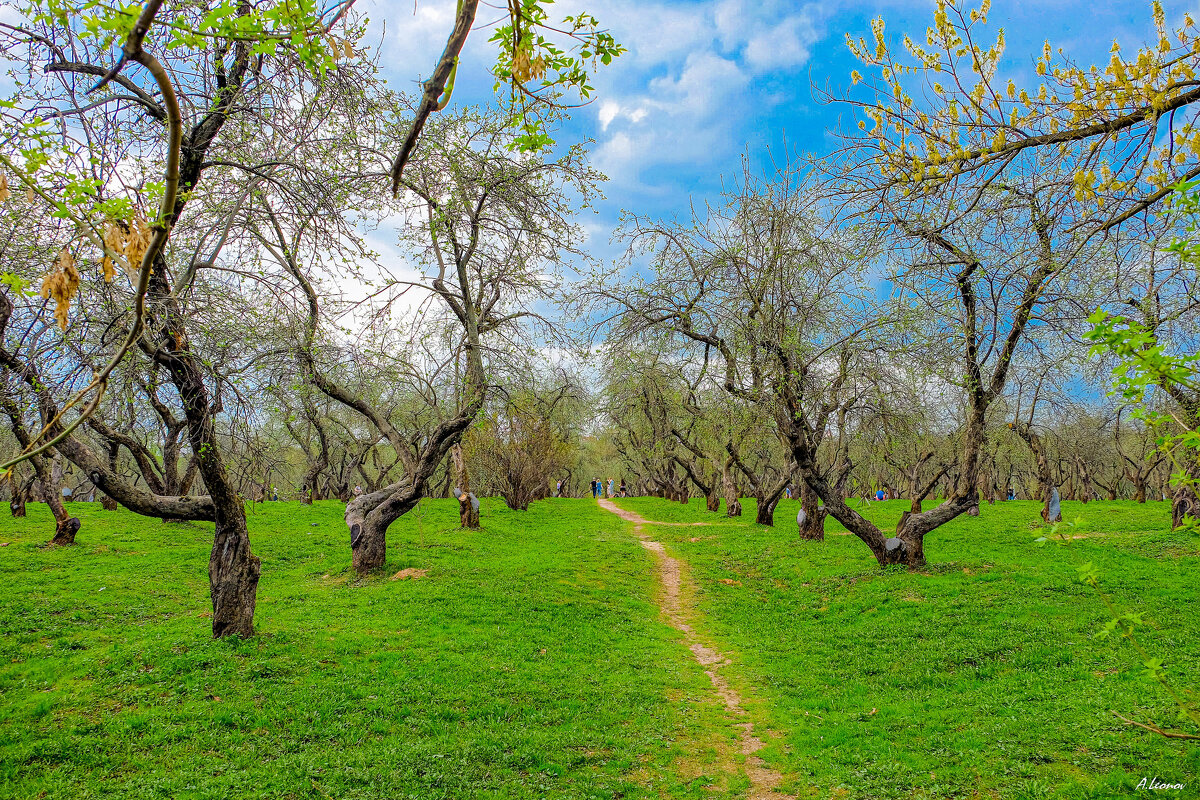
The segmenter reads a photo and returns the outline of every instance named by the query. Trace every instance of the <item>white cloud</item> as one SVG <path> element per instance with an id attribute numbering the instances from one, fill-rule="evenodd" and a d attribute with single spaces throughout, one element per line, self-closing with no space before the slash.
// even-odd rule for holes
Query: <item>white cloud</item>
<path id="1" fill-rule="evenodd" d="M 744 52 L 746 61 L 757 71 L 764 71 L 769 69 L 797 67 L 806 63 L 810 55 L 809 47 L 821 37 L 816 25 L 807 15 L 801 14 L 787 19 L 783 23 L 759 32 L 748 40 Z"/>
<path id="2" fill-rule="evenodd" d="M 642 3 L 620 0 L 594 12 L 629 51 L 595 76 L 600 101 L 595 110 L 600 139 L 595 155 L 596 165 L 613 179 L 615 187 L 645 189 L 646 173 L 655 167 L 670 164 L 724 162 L 744 146 L 739 120 L 752 117 L 751 83 L 757 78 L 803 67 L 821 35 L 818 7 L 779 0 L 710 0 L 680 8 L 654 2 Z"/>
<path id="3" fill-rule="evenodd" d="M 581 0 L 562 0 L 551 7 L 554 20 L 585 10 L 595 15 L 629 51 L 591 76 L 599 99 L 590 109 L 598 140 L 594 163 L 614 180 L 611 190 L 645 189 L 646 174 L 661 165 L 724 163 L 744 147 L 743 120 L 753 119 L 756 100 L 750 83 L 758 78 L 797 70 L 808 61 L 825 13 L 817 3 L 798 3 L 792 0 L 707 0 L 678 5 L 665 0 L 612 0 L 598 3 Z M 418 0 L 414 8 L 413 0 L 360 0 L 358 7 L 371 16 L 373 36 L 386 31 L 382 49 L 382 68 L 404 88 L 411 88 L 433 68 L 453 21 L 456 0 Z M 488 41 L 494 17 L 481 8 L 479 28 L 467 41 L 463 64 L 472 76 L 486 73 L 496 47 Z"/>
<path id="4" fill-rule="evenodd" d="M 611 101 L 607 101 L 601 104 L 598 114 L 602 130 L 606 130 L 611 122 L 617 117 L 621 110 L 619 104 Z"/>

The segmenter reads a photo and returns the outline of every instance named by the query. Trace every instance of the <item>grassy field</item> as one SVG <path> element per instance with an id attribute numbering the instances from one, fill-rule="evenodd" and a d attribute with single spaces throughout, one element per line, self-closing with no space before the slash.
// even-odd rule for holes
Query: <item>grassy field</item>
<path id="1" fill-rule="evenodd" d="M 255 639 L 214 642 L 208 636 L 207 564 L 210 526 L 169 524 L 73 503 L 84 524 L 75 548 L 42 548 L 52 526 L 44 507 L 31 504 L 29 519 L 0 521 L 0 627 L 0 798 L 396 798 L 695 798 L 744 794 L 732 730 L 703 672 L 658 612 L 655 562 L 638 544 L 630 525 L 585 500 L 551 500 L 520 514 L 485 500 L 483 532 L 460 532 L 453 501 L 428 501 L 391 528 L 387 573 L 361 581 L 353 575 L 340 504 L 266 504 L 250 516 L 253 546 L 263 561 Z M 618 501 L 651 520 L 717 523 L 707 527 L 647 526 L 686 567 L 697 627 L 735 661 L 730 670 L 757 725 L 776 734 L 763 755 L 785 776 L 784 790 L 805 798 L 1129 797 L 1142 776 L 1186 783 L 1184 791 L 1158 794 L 1193 798 L 1200 783 L 1200 747 L 1127 729 L 1110 712 L 1170 721 L 1170 701 L 1140 678 L 1138 658 L 1123 641 L 1094 638 L 1106 617 L 1094 591 L 1073 581 L 1079 563 L 1094 561 L 1115 603 L 1147 613 L 1146 643 L 1182 685 L 1200 686 L 1200 634 L 1195 623 L 1200 541 L 1167 533 L 1164 504 L 1064 503 L 1066 516 L 1083 515 L 1083 538 L 1065 547 L 1033 547 L 1037 505 L 1017 502 L 984 508 L 980 518 L 963 518 L 928 538 L 928 571 L 881 573 L 854 537 L 832 535 L 822 544 L 797 540 L 794 503 L 781 503 L 775 528 L 735 521 L 658 499 Z M 867 515 L 894 522 L 903 503 L 872 504 Z M 392 580 L 403 569 L 426 570 L 422 577 Z"/>
<path id="2" fill-rule="evenodd" d="M 1200 688 L 1200 631 L 1195 621 L 1200 588 L 1200 539 L 1169 533 L 1169 510 L 1164 503 L 1064 503 L 1065 519 L 1084 518 L 1072 535 L 1087 535 L 1065 547 L 1036 547 L 1039 503 L 1015 502 L 983 507 L 978 518 L 962 517 L 926 539 L 930 570 L 881 574 L 866 548 L 851 535 L 830 535 L 820 544 L 797 539 L 794 500 L 780 503 L 774 529 L 755 525 L 752 499 L 741 522 L 706 514 L 696 502 L 687 507 L 652 498 L 618 501 L 648 519 L 677 522 L 716 521 L 712 527 L 654 527 L 653 533 L 689 565 L 709 633 L 733 654 L 762 702 L 758 711 L 782 737 L 776 766 L 793 780 L 786 788 L 802 796 L 882 798 L 933 797 L 1100 798 L 1131 796 L 1143 777 L 1187 784 L 1179 797 L 1200 795 L 1200 746 L 1128 729 L 1110 713 L 1174 723 L 1175 708 L 1164 692 L 1142 680 L 1140 659 L 1122 638 L 1095 638 L 1107 617 L 1095 590 L 1076 582 L 1077 566 L 1091 560 L 1101 572 L 1101 585 L 1120 608 L 1146 612 L 1145 644 L 1182 686 Z M 863 514 L 893 528 L 907 502 L 872 503 Z M 828 534 L 845 531 L 829 519 Z"/>
<path id="3" fill-rule="evenodd" d="M 0 797 L 269 798 L 616 797 L 648 792 L 702 797 L 703 774 L 677 778 L 671 762 L 685 754 L 681 742 L 712 728 L 707 680 L 658 617 L 650 560 L 616 517 L 583 501 L 549 501 L 522 515 L 485 501 L 486 532 L 457 531 L 456 503 L 436 500 L 392 526 L 388 574 L 360 582 L 349 569 L 350 550 L 339 503 L 267 504 L 250 518 L 252 541 L 263 562 L 254 640 L 213 642 L 209 636 L 207 565 L 211 526 L 167 524 L 78 502 L 71 509 L 85 521 L 76 548 L 42 549 L 49 523 L 44 506 L 31 504 L 28 520 L 0 520 L 0 584 L 4 653 L 0 669 Z M 421 579 L 389 580 L 404 567 L 429 570 Z"/>

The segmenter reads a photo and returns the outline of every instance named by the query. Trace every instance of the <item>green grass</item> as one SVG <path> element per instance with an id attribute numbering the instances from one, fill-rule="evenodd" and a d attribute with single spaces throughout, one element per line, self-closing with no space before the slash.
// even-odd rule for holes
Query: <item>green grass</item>
<path id="1" fill-rule="evenodd" d="M 1166 694 L 1143 680 L 1137 654 L 1121 638 L 1097 639 L 1107 615 L 1095 591 L 1075 581 L 1078 565 L 1091 560 L 1101 571 L 1102 587 L 1120 608 L 1144 611 L 1150 627 L 1140 634 L 1151 653 L 1163 657 L 1176 684 L 1200 689 L 1200 637 L 1195 616 L 1200 587 L 1200 542 L 1191 534 L 1171 534 L 1167 504 L 1064 503 L 1064 517 L 1082 516 L 1081 539 L 1066 547 L 1036 547 L 1039 503 L 1015 502 L 983 507 L 978 518 L 962 517 L 926 538 L 928 571 L 882 573 L 856 537 L 831 535 L 822 543 L 799 541 L 794 520 L 799 503 L 783 501 L 773 529 L 753 524 L 753 500 L 740 521 L 706 513 L 695 501 L 687 507 L 650 498 L 618 501 L 650 519 L 674 522 L 712 521 L 712 527 L 654 527 L 649 530 L 690 565 L 707 633 L 734 654 L 762 702 L 758 709 L 784 737 L 774 764 L 791 778 L 786 788 L 803 796 L 872 798 L 913 797 L 1095 798 L 1130 796 L 1143 776 L 1187 784 L 1182 796 L 1196 797 L 1200 781 L 1200 746 L 1126 728 L 1111 712 L 1174 724 L 1176 710 Z M 891 501 L 863 509 L 868 518 L 893 528 L 907 502 Z M 845 530 L 830 519 L 827 532 Z"/>
<path id="2" fill-rule="evenodd" d="M 263 561 L 254 639 L 212 642 L 209 635 L 207 569 L 212 526 L 163 523 L 78 502 L 71 509 L 85 522 L 75 548 L 44 549 L 51 525 L 45 506 L 31 504 L 28 520 L 2 520 L 0 553 L 3 656 L 0 665 L 0 796 L 15 798 L 323 798 L 610 798 L 624 796 L 698 796 L 709 778 L 701 773 L 679 778 L 671 763 L 690 749 L 688 731 L 712 728 L 707 680 L 657 613 L 652 562 L 620 520 L 587 502 L 542 502 L 523 515 L 486 500 L 484 532 L 457 531 L 456 503 L 428 501 L 391 528 L 387 574 L 360 582 L 349 568 L 350 551 L 340 503 L 267 504 L 250 517 L 252 544 Z M 405 566 L 429 570 L 424 579 L 391 581 L 388 577 Z"/>
<path id="3" fill-rule="evenodd" d="M 78 502 L 72 509 L 85 521 L 76 548 L 45 549 L 52 525 L 43 505 L 31 504 L 28 520 L 1 519 L 0 592 L 0 798 L 695 798 L 742 795 L 735 732 L 718 706 L 707 678 L 657 611 L 654 563 L 622 521 L 587 500 L 550 500 L 520 514 L 485 499 L 483 532 L 458 531 L 454 501 L 430 501 L 391 528 L 387 572 L 362 581 L 353 575 L 341 504 L 265 504 L 250 516 L 252 542 L 264 562 L 254 639 L 211 641 L 206 567 L 212 526 L 167 524 Z M 1200 541 L 1168 532 L 1165 504 L 1064 503 L 1066 517 L 1084 516 L 1078 533 L 1098 534 L 1063 547 L 1034 547 L 1038 505 L 1018 502 L 983 507 L 980 518 L 962 518 L 927 538 L 928 571 L 880 573 L 864 546 L 831 521 L 823 544 L 797 540 L 794 501 L 781 502 L 775 529 L 753 525 L 753 501 L 739 521 L 656 499 L 617 501 L 657 521 L 714 522 L 710 527 L 650 526 L 647 531 L 687 565 L 700 634 L 737 662 L 728 669 L 759 729 L 776 733 L 764 754 L 801 798 L 1101 798 L 1130 796 L 1142 776 L 1188 784 L 1170 796 L 1194 797 L 1200 782 L 1200 747 L 1125 728 L 1110 712 L 1169 722 L 1174 712 L 1167 697 L 1140 678 L 1137 657 L 1123 640 L 1095 638 L 1106 617 L 1095 592 L 1074 581 L 1078 564 L 1092 560 L 1117 605 L 1146 612 L 1145 642 L 1182 686 L 1200 686 L 1200 633 L 1195 622 Z M 905 503 L 896 500 L 866 509 L 872 519 L 893 525 Z M 408 566 L 429 571 L 418 580 L 389 580 Z"/>

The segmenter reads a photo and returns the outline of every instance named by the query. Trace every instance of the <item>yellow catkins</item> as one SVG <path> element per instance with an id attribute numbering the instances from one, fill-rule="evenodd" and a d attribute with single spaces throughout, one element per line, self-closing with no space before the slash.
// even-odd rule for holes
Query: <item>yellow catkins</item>
<path id="1" fill-rule="evenodd" d="M 67 330 L 69 303 L 79 288 L 80 276 L 69 248 L 65 246 L 61 249 L 56 261 L 54 271 L 44 279 L 40 293 L 43 298 L 55 300 L 54 316 L 61 330 Z"/>
<path id="2" fill-rule="evenodd" d="M 11 192 L 9 188 L 6 175 L 0 173 L 0 202 L 6 201 L 11 198 Z"/>

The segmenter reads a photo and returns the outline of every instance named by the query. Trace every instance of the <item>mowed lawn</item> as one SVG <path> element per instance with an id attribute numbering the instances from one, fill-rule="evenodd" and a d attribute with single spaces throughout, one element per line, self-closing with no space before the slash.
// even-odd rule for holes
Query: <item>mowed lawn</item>
<path id="1" fill-rule="evenodd" d="M 0 521 L 0 609 L 0 798 L 527 798 L 702 797 L 709 781 L 701 764 L 680 780 L 674 767 L 715 724 L 708 680 L 657 612 L 653 563 L 622 521 L 588 501 L 547 501 L 522 514 L 488 500 L 481 533 L 459 531 L 454 501 L 429 501 L 391 527 L 387 574 L 359 582 L 352 571 L 341 503 L 267 503 L 250 516 L 252 543 L 263 563 L 254 639 L 211 641 L 207 568 L 212 526 L 162 523 L 80 502 L 69 506 L 85 523 L 74 548 L 42 548 L 52 528 L 44 505 L 30 503 L 28 519 Z M 404 567 L 429 570 L 421 579 L 391 580 Z"/>
<path id="2" fill-rule="evenodd" d="M 1143 679 L 1141 660 L 1124 639 L 1096 637 L 1108 617 L 1096 591 L 1076 581 L 1078 565 L 1091 561 L 1100 572 L 1101 587 L 1119 609 L 1144 612 L 1147 626 L 1137 633 L 1150 653 L 1161 658 L 1179 687 L 1200 691 L 1200 538 L 1170 533 L 1167 503 L 1064 503 L 1065 519 L 1083 518 L 1071 535 L 1086 535 L 1065 547 L 1036 547 L 1040 505 L 1029 501 L 984 505 L 978 518 L 962 517 L 927 538 L 928 571 L 881 573 L 863 544 L 851 536 L 828 535 L 824 542 L 803 542 L 796 537 L 797 501 L 781 502 L 773 528 L 754 525 L 753 500 L 739 522 L 705 512 L 696 500 L 686 507 L 654 498 L 617 501 L 650 519 L 681 522 L 710 521 L 713 527 L 654 527 L 647 529 L 689 565 L 707 633 L 740 663 L 746 685 L 753 687 L 760 703 L 752 709 L 780 735 L 768 754 L 789 780 L 784 788 L 803 797 L 898 798 L 918 797 L 1093 798 L 1144 796 L 1200 797 L 1200 742 L 1173 741 L 1127 727 L 1111 713 L 1174 726 L 1177 709 L 1163 690 Z M 892 501 L 862 509 L 877 524 L 893 527 L 908 502 Z M 1184 790 L 1137 793 L 1138 783 L 1157 776 L 1159 781 L 1185 784 Z M 845 530 L 829 519 L 828 534 Z"/>

